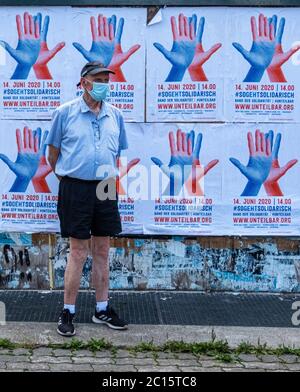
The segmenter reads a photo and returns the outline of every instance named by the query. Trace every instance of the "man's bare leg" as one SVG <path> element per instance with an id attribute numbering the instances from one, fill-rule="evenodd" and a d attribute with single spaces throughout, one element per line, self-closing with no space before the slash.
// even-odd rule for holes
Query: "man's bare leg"
<path id="1" fill-rule="evenodd" d="M 88 254 L 88 240 L 75 239 L 71 237 L 70 240 L 70 251 L 69 260 L 68 260 L 64 278 L 64 304 L 70 304 L 75 305 L 76 299 L 80 285 L 80 282 L 82 274 L 83 266 L 87 258 Z"/>
<path id="2" fill-rule="evenodd" d="M 110 245 L 110 236 L 92 236 L 91 246 L 92 250 L 92 257 L 93 261 L 92 266 L 92 280 L 96 295 L 96 302 L 101 302 L 108 301 L 109 281 L 109 260 L 108 260 Z"/>

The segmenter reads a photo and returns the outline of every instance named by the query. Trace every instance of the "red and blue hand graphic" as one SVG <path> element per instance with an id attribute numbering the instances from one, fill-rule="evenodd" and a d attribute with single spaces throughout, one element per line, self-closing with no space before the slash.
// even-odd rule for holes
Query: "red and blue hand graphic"
<path id="1" fill-rule="evenodd" d="M 185 184 L 187 191 L 190 196 L 194 195 L 195 196 L 203 196 L 204 192 L 200 184 L 200 182 L 205 175 L 215 166 L 218 164 L 219 160 L 215 159 L 210 161 L 204 168 L 200 161 L 200 152 L 202 144 L 203 136 L 200 132 L 197 137 L 196 146 L 192 146 L 193 154 L 193 160 L 191 173 L 187 180 Z"/>
<path id="2" fill-rule="evenodd" d="M 230 160 L 240 171 L 248 180 L 245 188 L 241 195 L 242 196 L 257 196 L 259 192 L 261 187 L 267 179 L 270 173 L 272 162 L 272 156 L 270 138 L 265 138 L 265 134 L 256 129 L 255 136 L 255 144 L 251 132 L 247 134 L 248 141 L 249 155 L 249 160 L 247 166 L 243 165 L 240 161 L 235 158 L 230 158 Z"/>
<path id="3" fill-rule="evenodd" d="M 115 15 L 112 15 L 109 19 L 99 13 L 97 20 L 98 20 L 98 25 L 94 17 L 90 17 L 90 22 L 92 38 L 92 44 L 90 49 L 88 52 L 80 43 L 74 42 L 73 46 L 84 56 L 87 61 L 99 61 L 114 71 L 116 75 L 110 74 L 110 80 L 114 82 L 125 82 L 126 79 L 120 67 L 140 48 L 140 45 L 133 45 L 127 52 L 123 52 L 121 41 L 124 25 L 124 18 L 120 18 L 117 25 L 117 19 Z"/>
<path id="4" fill-rule="evenodd" d="M 201 17 L 197 29 L 197 17 L 195 13 L 189 19 L 181 13 L 178 18 L 178 27 L 174 16 L 171 17 L 171 24 L 173 39 L 173 44 L 171 50 L 169 51 L 161 44 L 156 42 L 153 44 L 164 56 L 172 65 L 171 70 L 165 81 L 180 81 L 182 80 L 187 69 L 193 81 L 206 81 L 208 80 L 202 67 L 221 46 L 221 43 L 216 44 L 206 51 L 204 50 L 202 41 L 205 22 L 205 18 Z"/>
<path id="5" fill-rule="evenodd" d="M 32 66 L 33 68 L 37 79 L 52 79 L 51 74 L 46 64 L 65 46 L 64 42 L 57 44 L 54 49 L 49 50 L 47 44 L 47 37 L 50 19 L 49 15 L 45 17 L 43 27 L 42 26 L 42 16 L 40 12 L 34 17 L 27 12 L 24 12 L 24 27 L 22 24 L 21 15 L 16 15 L 16 21 L 18 36 L 18 43 L 16 49 L 13 49 L 6 41 L 0 41 L 0 42 L 11 56 L 15 59 L 18 64 L 11 78 L 12 79 L 27 79 Z"/>
<path id="6" fill-rule="evenodd" d="M 133 45 L 127 52 L 123 52 L 121 41 L 123 33 L 124 25 L 124 17 L 119 18 L 118 27 L 116 27 L 117 23 L 117 19 L 115 15 L 112 15 L 112 17 L 108 19 L 108 23 L 113 26 L 115 37 L 115 42 L 113 55 L 111 60 L 109 64 L 109 68 L 113 70 L 116 74 L 110 74 L 110 81 L 115 82 L 126 82 L 126 79 L 121 68 L 122 65 L 140 48 L 140 44 Z"/>
<path id="7" fill-rule="evenodd" d="M 274 14 L 273 18 L 269 19 L 269 23 L 273 23 L 274 27 L 275 34 L 276 40 L 275 52 L 271 62 L 267 70 L 268 75 L 271 82 L 287 82 L 286 78 L 281 68 L 283 64 L 285 64 L 290 58 L 290 57 L 300 49 L 300 45 L 296 45 L 286 52 L 284 53 L 282 46 L 282 39 L 284 31 L 285 23 L 285 18 L 281 18 L 279 23 L 279 27 L 277 29 L 277 16 Z"/>
<path id="8" fill-rule="evenodd" d="M 38 182 L 42 182 L 51 170 L 49 165 L 46 171 L 47 162 L 45 165 L 43 158 L 45 155 L 45 141 L 48 134 L 46 130 L 41 143 L 41 129 L 39 128 L 34 132 L 25 125 L 23 132 L 23 141 L 22 138 L 20 129 L 16 129 L 16 139 L 18 150 L 17 160 L 13 162 L 5 155 L 0 153 L 0 159 L 7 164 L 10 169 L 17 176 L 9 192 L 25 192 L 31 180 L 34 180 L 33 186 L 38 186 Z M 50 192 L 48 187 L 42 187 L 44 188 L 39 187 L 36 191 L 43 192 Z"/>
<path id="9" fill-rule="evenodd" d="M 37 79 L 52 79 L 52 76 L 49 70 L 47 65 L 50 60 L 54 58 L 59 51 L 65 46 L 65 42 L 61 42 L 56 45 L 53 49 L 49 50 L 47 43 L 47 38 L 50 20 L 49 15 L 45 16 L 43 26 L 42 25 L 42 16 L 39 12 L 34 18 L 35 23 L 38 23 L 41 39 L 40 49 L 38 57 L 33 67 Z"/>
<path id="10" fill-rule="evenodd" d="M 170 72 L 165 81 L 181 81 L 186 71 L 191 64 L 194 58 L 196 46 L 195 23 L 191 19 L 189 22 L 188 18 L 181 13 L 178 18 L 178 28 L 177 26 L 176 19 L 173 15 L 171 18 L 171 25 L 173 37 L 173 44 L 171 50 L 167 50 L 164 46 L 156 42 L 153 44 L 165 57 L 172 65 Z"/>
<path id="11" fill-rule="evenodd" d="M 46 156 L 46 151 L 47 145 L 45 144 L 49 131 L 45 130 L 42 137 L 42 132 L 41 128 L 37 128 L 33 133 L 34 138 L 37 137 L 38 142 L 37 146 L 40 153 L 40 157 L 39 164 L 38 168 L 33 178 L 32 177 L 32 182 L 35 192 L 40 193 L 52 193 L 46 181 L 46 177 L 52 172 L 51 166 L 47 163 Z"/>
<path id="12" fill-rule="evenodd" d="M 262 78 L 265 71 L 271 63 L 273 56 L 275 52 L 275 47 L 276 43 L 275 40 L 274 23 L 269 23 L 268 19 L 262 14 L 260 14 L 258 20 L 258 27 L 257 25 L 255 17 L 251 16 L 251 26 L 253 43 L 250 52 L 243 48 L 243 46 L 238 43 L 234 42 L 232 45 L 239 51 L 246 60 L 250 63 L 251 67 L 249 71 L 244 80 L 244 82 L 259 82 Z"/>
<path id="13" fill-rule="evenodd" d="M 264 183 L 264 187 L 266 192 L 269 196 L 283 196 L 283 193 L 280 187 L 278 181 L 298 162 L 297 158 L 290 161 L 285 165 L 281 167 L 280 166 L 278 157 L 281 143 L 282 136 L 281 132 L 277 134 L 274 145 L 273 146 L 274 133 L 271 129 L 266 135 L 266 140 L 269 140 L 272 152 L 272 165 L 268 176 Z"/>
<path id="14" fill-rule="evenodd" d="M 16 60 L 17 66 L 11 78 L 12 79 L 27 79 L 27 78 L 32 67 L 35 63 L 38 58 L 40 50 L 41 45 L 41 41 L 39 25 L 29 13 L 25 11 L 24 16 L 24 26 L 22 25 L 22 21 L 20 15 L 16 15 L 16 21 L 18 36 L 18 43 L 16 49 L 13 49 L 8 43 L 4 41 L 0 41 L 0 42 L 11 56 Z"/>
<path id="15" fill-rule="evenodd" d="M 202 40 L 204 31 L 205 19 L 204 17 L 201 17 L 199 22 L 198 29 L 196 28 L 197 24 L 197 17 L 195 14 L 189 19 L 190 23 L 194 23 L 194 27 L 196 34 L 196 46 L 193 60 L 191 64 L 188 69 L 192 81 L 207 81 L 208 79 L 202 67 L 211 57 L 222 45 L 220 42 L 214 45 L 207 51 L 204 50 Z"/>
<path id="16" fill-rule="evenodd" d="M 130 161 L 127 165 L 123 165 L 121 161 L 121 160 L 120 156 L 117 160 L 117 165 L 119 172 L 119 173 L 117 177 L 116 182 L 117 193 L 120 195 L 126 195 L 126 192 L 123 187 L 121 183 L 122 178 L 127 175 L 130 170 L 136 165 L 140 162 L 140 159 L 136 158 Z"/>

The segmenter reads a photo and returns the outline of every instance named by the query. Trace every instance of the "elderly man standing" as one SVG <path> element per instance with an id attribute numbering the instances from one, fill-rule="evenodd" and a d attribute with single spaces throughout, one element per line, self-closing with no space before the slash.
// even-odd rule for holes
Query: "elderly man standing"
<path id="1" fill-rule="evenodd" d="M 80 83 L 84 91 L 82 96 L 64 104 L 54 111 L 52 122 L 52 126 L 46 142 L 49 146 L 48 160 L 53 170 L 59 179 L 58 210 L 62 237 L 70 237 L 70 254 L 65 273 L 64 282 L 64 308 L 59 318 L 57 331 L 60 335 L 67 336 L 75 335 L 73 320 L 75 313 L 75 303 L 80 284 L 82 270 L 88 254 L 88 244 L 91 237 L 93 266 L 92 275 L 96 296 L 96 309 L 91 321 L 95 323 L 104 324 L 114 329 L 127 329 L 127 323 L 120 318 L 108 302 L 109 278 L 109 269 L 108 256 L 110 245 L 110 236 L 120 233 L 122 229 L 118 207 L 118 197 L 116 186 L 114 196 L 106 199 L 97 197 L 96 190 L 102 180 L 107 182 L 107 188 L 111 179 L 116 185 L 117 165 L 117 160 L 121 150 L 128 148 L 123 118 L 120 110 L 104 101 L 109 91 L 109 75 L 112 71 L 99 62 L 88 62 L 82 69 Z"/>

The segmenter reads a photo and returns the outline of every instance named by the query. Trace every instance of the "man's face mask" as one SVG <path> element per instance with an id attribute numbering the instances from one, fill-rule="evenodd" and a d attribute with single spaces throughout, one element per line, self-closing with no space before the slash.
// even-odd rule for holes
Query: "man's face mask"
<path id="1" fill-rule="evenodd" d="M 109 85 L 108 83 L 94 82 L 89 81 L 91 80 L 85 79 L 87 81 L 92 84 L 93 87 L 92 90 L 87 90 L 91 97 L 96 101 L 100 101 L 105 100 L 109 91 Z"/>

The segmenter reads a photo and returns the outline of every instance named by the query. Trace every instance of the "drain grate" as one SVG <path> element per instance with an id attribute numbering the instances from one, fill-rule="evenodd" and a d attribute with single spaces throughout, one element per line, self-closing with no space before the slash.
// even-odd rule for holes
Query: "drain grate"
<path id="1" fill-rule="evenodd" d="M 293 327 L 291 320 L 293 311 L 292 303 L 300 299 L 300 295 L 293 295 L 240 294 L 238 295 L 219 293 L 171 292 L 146 292 L 114 291 L 110 293 L 111 302 L 121 317 L 126 319 L 130 324 L 200 325 L 271 327 Z M 6 304 L 6 320 L 22 322 L 56 322 L 63 305 L 63 292 L 59 291 L 44 292 L 34 291 L 2 290 L 0 294 L 0 300 Z M 95 302 L 94 292 L 89 291 L 79 293 L 76 305 L 77 309 L 76 322 L 89 323 L 94 310 Z"/>

